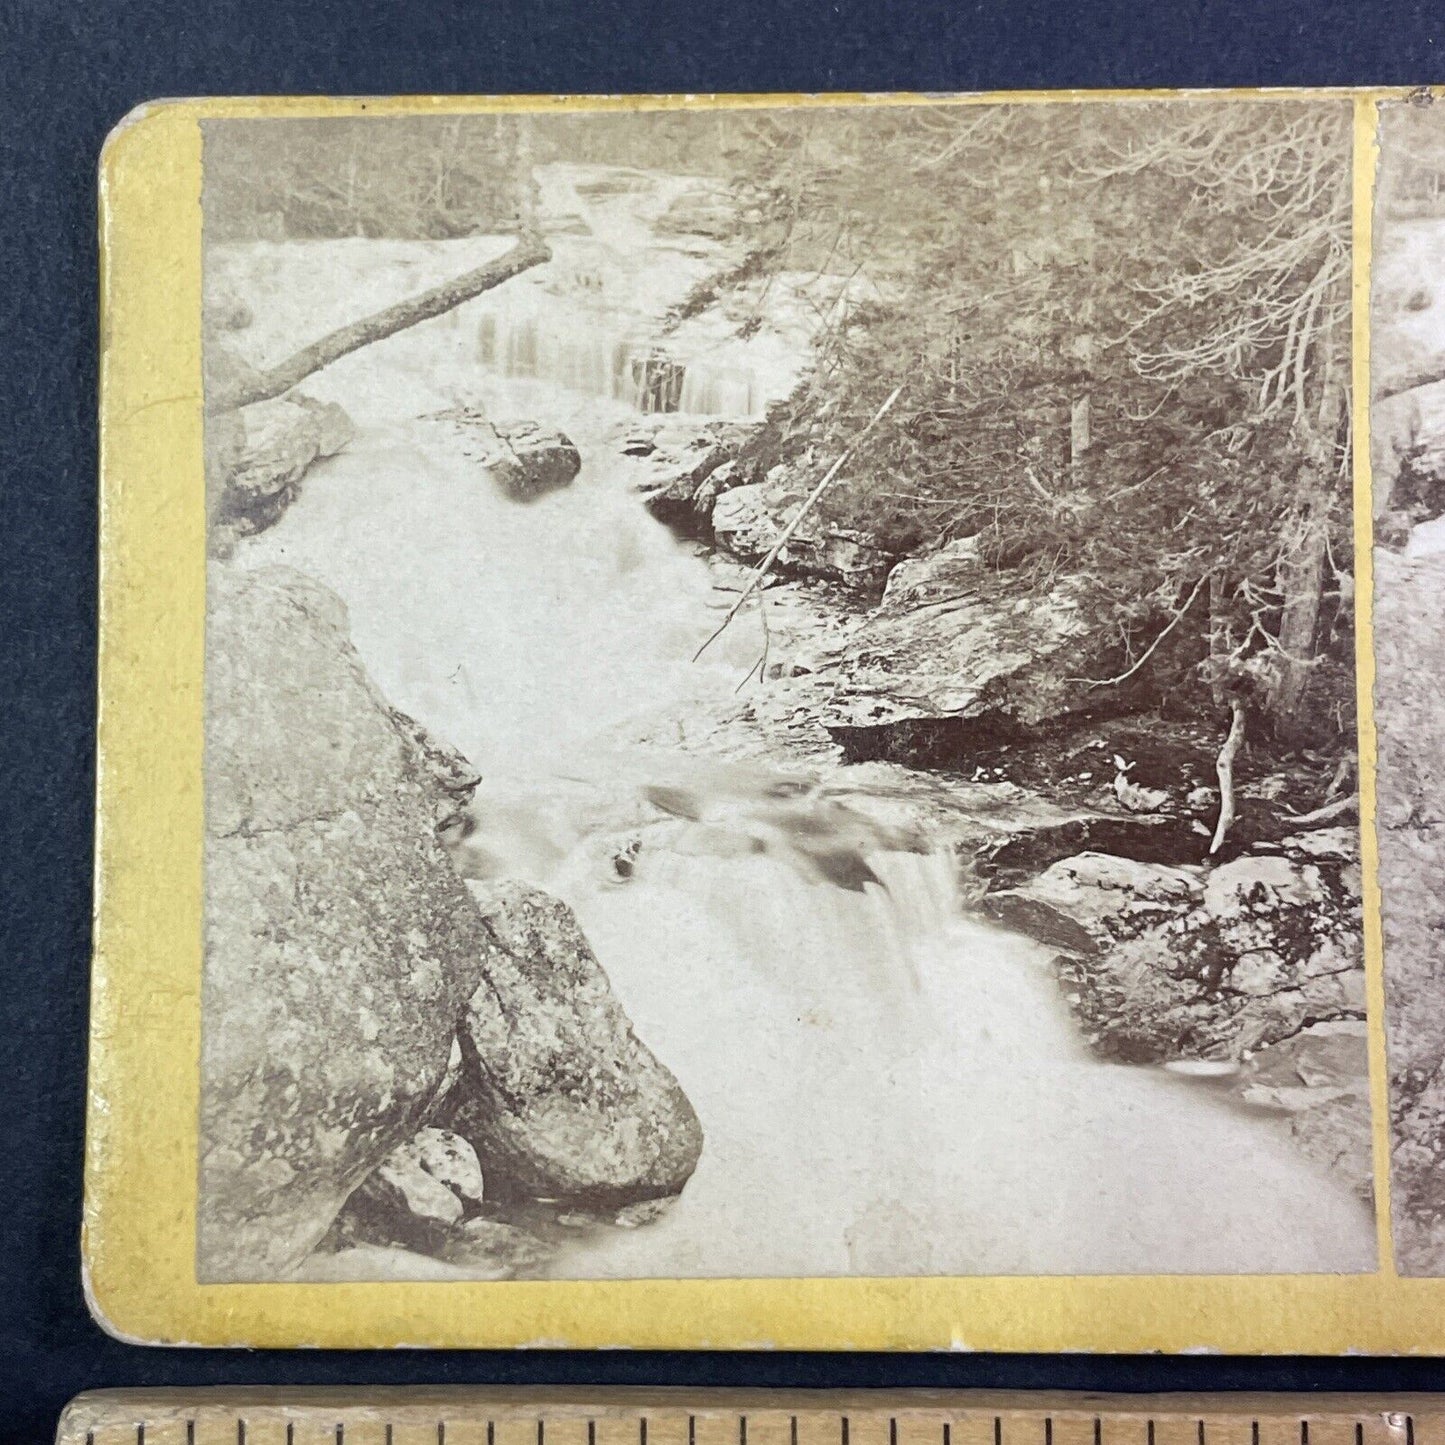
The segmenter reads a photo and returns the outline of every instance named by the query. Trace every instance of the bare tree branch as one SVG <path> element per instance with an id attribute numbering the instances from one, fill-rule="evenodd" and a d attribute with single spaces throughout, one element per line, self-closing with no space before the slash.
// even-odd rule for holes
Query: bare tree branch
<path id="1" fill-rule="evenodd" d="M 757 566 L 737 599 L 719 626 L 698 649 L 691 660 L 696 661 L 729 625 L 755 590 L 765 579 L 773 564 L 812 508 L 821 497 L 865 437 L 892 407 L 903 390 L 901 383 L 889 396 L 852 443 L 840 455 L 800 507 L 767 554 Z"/>

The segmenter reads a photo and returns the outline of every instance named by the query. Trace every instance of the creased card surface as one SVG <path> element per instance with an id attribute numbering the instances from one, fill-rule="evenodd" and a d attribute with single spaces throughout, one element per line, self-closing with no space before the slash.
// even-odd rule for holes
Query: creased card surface
<path id="1" fill-rule="evenodd" d="M 105 156 L 100 853 L 86 1259 L 96 1312 L 127 1336 L 199 1342 L 1306 1350 L 1435 1348 L 1442 1210 L 1433 797 L 1445 752 L 1433 714 L 1445 352 L 1445 124 L 1427 97 L 1308 92 L 1109 96 L 181 102 L 150 108 L 116 131 Z"/>

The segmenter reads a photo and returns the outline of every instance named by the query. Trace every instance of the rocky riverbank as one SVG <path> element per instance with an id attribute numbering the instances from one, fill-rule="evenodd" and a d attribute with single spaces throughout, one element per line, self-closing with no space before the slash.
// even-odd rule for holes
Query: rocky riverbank
<path id="1" fill-rule="evenodd" d="M 1085 1040 L 1102 1058 L 1193 1075 L 1248 1107 L 1284 1117 L 1299 1148 L 1369 1198 L 1372 1185 L 1358 830 L 1352 776 L 1318 753 L 1258 743 L 1236 762 L 1237 816 L 1220 850 L 1209 852 L 1221 800 L 1214 766 L 1226 727 L 1170 711 L 1145 683 L 1101 689 L 1114 660 L 1087 653 L 1075 594 L 1064 576 L 1040 599 L 1016 577 L 987 567 L 973 538 L 902 558 L 806 517 L 782 547 L 760 598 L 731 625 L 760 630 L 760 667 L 735 704 L 691 725 L 702 746 L 725 754 L 789 760 L 874 812 L 921 825 L 956 848 L 966 904 L 1053 949 L 1059 988 Z M 650 418 L 616 435 L 638 493 L 657 517 L 707 551 L 722 599 L 736 598 L 753 568 L 795 521 L 812 480 L 752 456 L 747 426 Z"/>

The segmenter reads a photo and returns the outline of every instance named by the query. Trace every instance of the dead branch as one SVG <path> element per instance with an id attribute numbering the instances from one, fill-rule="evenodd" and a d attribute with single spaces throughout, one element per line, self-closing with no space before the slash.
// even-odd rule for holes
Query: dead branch
<path id="1" fill-rule="evenodd" d="M 514 246 L 500 257 L 409 299 L 404 300 L 323 336 L 274 367 L 249 376 L 205 399 L 210 410 L 233 410 L 282 395 L 316 371 L 354 351 L 451 310 L 552 257 L 550 247 L 539 234 L 521 235 Z"/>
<path id="2" fill-rule="evenodd" d="M 1284 812 L 1283 816 L 1291 822 L 1302 826 L 1329 821 L 1356 808 L 1359 802 L 1354 794 L 1347 794 L 1308 813 L 1298 814 Z"/>
<path id="3" fill-rule="evenodd" d="M 1130 668 L 1115 677 L 1100 679 L 1072 678 L 1068 681 L 1086 683 L 1090 688 L 1118 684 L 1137 673 L 1188 612 L 1208 578 L 1207 574 L 1199 579 L 1189 596 L 1148 648 Z"/>
<path id="4" fill-rule="evenodd" d="M 766 682 L 771 643 L 771 631 L 768 618 L 766 593 L 760 592 L 756 595 L 763 636 L 763 645 L 760 658 L 740 681 L 733 691 L 736 696 L 755 674 L 761 684 Z"/>
<path id="5" fill-rule="evenodd" d="M 1245 709 L 1242 700 L 1235 699 L 1231 702 L 1232 720 L 1228 737 L 1218 756 L 1216 767 L 1220 790 L 1220 809 L 1217 824 L 1209 850 L 1210 855 L 1218 853 L 1235 818 L 1235 803 L 1233 765 L 1244 737 L 1245 725 Z"/>
<path id="6" fill-rule="evenodd" d="M 695 663 L 733 620 L 753 593 L 766 578 L 773 564 L 812 508 L 816 504 L 867 435 L 891 408 L 903 390 L 902 383 L 893 391 L 854 440 L 840 455 L 806 499 L 765 556 L 753 571 L 739 596 L 718 627 L 698 649 L 692 659 Z"/>

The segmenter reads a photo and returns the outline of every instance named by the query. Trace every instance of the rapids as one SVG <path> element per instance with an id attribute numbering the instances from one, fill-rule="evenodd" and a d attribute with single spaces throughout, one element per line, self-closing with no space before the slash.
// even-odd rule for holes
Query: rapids
<path id="1" fill-rule="evenodd" d="M 343 404 L 360 425 L 355 442 L 313 471 L 280 524 L 238 548 L 240 565 L 288 564 L 321 579 L 347 602 L 355 645 L 387 697 L 466 753 L 486 778 L 475 808 L 496 866 L 544 885 L 573 905 L 639 1035 L 676 1074 L 704 1124 L 703 1161 L 679 1200 L 653 1224 L 579 1233 L 553 1263 L 557 1277 L 1339 1271 L 1376 1267 L 1370 1212 L 1339 1183 L 1295 1153 L 1278 1125 L 1182 1078 L 1098 1062 L 1074 1030 L 1041 948 L 960 914 L 948 855 L 899 844 L 867 855 L 876 879 L 841 887 L 772 812 L 730 804 L 705 758 L 626 748 L 629 731 L 727 699 L 756 652 L 756 638 L 736 626 L 696 664 L 689 659 L 719 619 L 708 566 L 649 516 L 609 460 L 604 434 L 637 411 L 616 348 L 647 347 L 647 326 L 700 275 L 708 255 L 662 243 L 648 227 L 676 192 L 676 179 L 578 188 L 601 169 L 549 167 L 543 191 L 553 214 L 581 214 L 587 233 L 557 237 L 554 265 L 498 294 L 344 359 L 306 386 Z M 504 242 L 311 242 L 230 247 L 218 262 L 257 313 L 253 361 L 337 323 L 471 264 Z M 448 425 L 424 418 L 461 398 L 481 398 L 494 417 L 532 417 L 571 434 L 585 461 L 574 485 L 524 507 L 503 499 Z M 694 337 L 692 403 L 736 404 L 722 378 L 744 376 L 754 404 L 788 385 L 797 344 L 776 331 L 751 350 Z M 644 803 L 644 786 L 681 779 L 707 801 L 707 821 L 666 818 Z M 643 825 L 650 831 L 626 878 L 616 869 L 616 840 Z M 767 825 L 764 844 L 730 847 L 727 838 Z M 566 340 L 556 321 L 570 309 L 582 340 Z"/>

